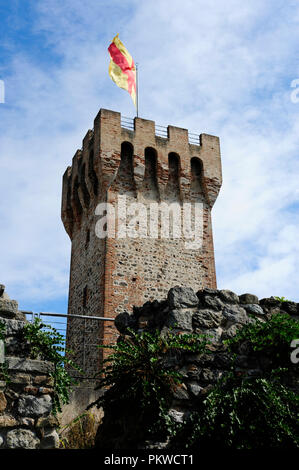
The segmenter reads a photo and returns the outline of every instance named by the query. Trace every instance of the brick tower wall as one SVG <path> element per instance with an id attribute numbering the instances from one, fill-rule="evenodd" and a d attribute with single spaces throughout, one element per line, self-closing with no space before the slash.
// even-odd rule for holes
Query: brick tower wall
<path id="1" fill-rule="evenodd" d="M 72 244 L 68 314 L 113 317 L 124 310 L 130 311 L 134 305 L 140 305 L 149 300 L 165 298 L 170 288 L 176 285 L 187 285 L 196 290 L 206 287 L 216 288 L 216 281 L 211 216 L 211 209 L 217 197 L 222 182 L 220 153 L 218 137 L 205 134 L 200 134 L 200 145 L 190 145 L 187 130 L 168 125 L 168 138 L 158 137 L 155 133 L 155 122 L 135 117 L 133 131 L 121 127 L 121 117 L 119 113 L 101 109 L 94 122 L 94 129 L 84 137 L 82 150 L 76 152 L 72 164 L 66 171 L 63 180 L 62 219 Z M 199 249 L 186 249 L 186 238 L 152 238 L 146 235 L 142 238 L 99 238 L 96 234 L 96 224 L 100 217 L 95 214 L 98 203 L 108 202 L 117 209 L 118 196 L 126 196 L 127 207 L 133 203 L 142 203 L 149 216 L 149 208 L 152 203 L 178 204 L 200 202 L 203 206 L 203 242 Z M 77 361 L 90 373 L 99 367 L 103 357 L 94 344 L 114 342 L 118 335 L 112 323 L 90 320 L 68 319 L 67 346 L 75 351 Z"/>

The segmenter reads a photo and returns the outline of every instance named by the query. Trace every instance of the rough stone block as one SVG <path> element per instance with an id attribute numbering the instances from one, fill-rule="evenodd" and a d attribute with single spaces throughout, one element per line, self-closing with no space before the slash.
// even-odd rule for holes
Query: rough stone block
<path id="1" fill-rule="evenodd" d="M 17 426 L 18 424 L 17 420 L 13 417 L 9 415 L 1 415 L 0 418 L 0 428 L 4 428 L 13 427 Z"/>
<path id="2" fill-rule="evenodd" d="M 19 448 L 20 449 L 35 449 L 39 447 L 40 441 L 37 436 L 33 431 L 26 429 L 16 429 L 8 432 L 6 440 L 8 448 L 13 449 Z"/>
<path id="3" fill-rule="evenodd" d="M 23 330 L 23 329 L 26 324 L 26 322 L 14 319 L 5 318 L 1 318 L 1 323 L 2 321 L 5 325 L 6 329 L 6 335 L 9 336 L 15 335 L 21 331 L 19 330 Z"/>
<path id="4" fill-rule="evenodd" d="M 246 293 L 241 295 L 240 294 L 239 299 L 241 304 L 259 304 L 259 300 L 257 296 L 252 294 Z"/>
<path id="5" fill-rule="evenodd" d="M 17 371 L 30 372 L 34 372 L 42 374 L 49 374 L 53 369 L 53 364 L 45 361 L 27 359 L 23 358 L 15 357 L 7 357 L 6 359 L 9 370 Z"/>
<path id="6" fill-rule="evenodd" d="M 247 323 L 248 323 L 248 317 L 244 308 L 237 306 L 232 305 L 223 309 L 223 316 L 227 323 L 226 326 L 236 323 L 242 324 L 243 325 Z"/>
<path id="7" fill-rule="evenodd" d="M 259 305 L 255 304 L 244 304 L 243 303 L 242 308 L 243 306 L 248 314 L 259 315 L 265 315 L 265 313 L 261 307 Z"/>
<path id="8" fill-rule="evenodd" d="M 0 298 L 0 317 L 9 318 L 14 318 L 16 315 L 18 311 L 18 303 L 14 300 L 6 300 L 2 298 Z"/>
<path id="9" fill-rule="evenodd" d="M 202 309 L 197 312 L 193 314 L 193 323 L 194 327 L 201 326 L 199 327 L 208 328 L 217 328 L 220 324 L 222 320 L 222 314 L 219 312 L 217 312 L 205 309 Z"/>
<path id="10" fill-rule="evenodd" d="M 32 395 L 23 396 L 19 399 L 18 406 L 18 413 L 22 416 L 37 417 L 44 416 L 50 413 L 52 408 L 52 400 L 49 395 L 45 395 L 41 397 L 37 397 Z"/>
<path id="11" fill-rule="evenodd" d="M 189 310 L 177 309 L 178 310 L 174 310 L 170 311 L 167 320 L 167 326 L 176 328 L 188 331 L 192 331 L 192 318 L 193 312 Z"/>
<path id="12" fill-rule="evenodd" d="M 239 299 L 238 295 L 231 291 L 226 289 L 219 291 L 220 298 L 225 302 L 234 304 L 239 303 Z"/>
<path id="13" fill-rule="evenodd" d="M 2 392 L 0 392 L 0 412 L 1 412 L 5 410 L 7 405 L 7 401 L 4 393 Z"/>
<path id="14" fill-rule="evenodd" d="M 170 308 L 179 308 L 194 307 L 198 305 L 198 298 L 192 288 L 176 286 L 176 287 L 170 289 L 168 293 L 168 301 Z"/>
<path id="15" fill-rule="evenodd" d="M 54 430 L 50 431 L 52 432 L 45 433 L 45 434 L 41 441 L 40 446 L 41 449 L 51 449 L 58 448 L 59 446 L 59 437 L 58 433 Z"/>

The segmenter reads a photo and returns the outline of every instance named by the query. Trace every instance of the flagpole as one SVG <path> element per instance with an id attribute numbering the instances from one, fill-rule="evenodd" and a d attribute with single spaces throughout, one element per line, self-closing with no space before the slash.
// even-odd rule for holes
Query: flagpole
<path id="1" fill-rule="evenodd" d="M 138 63 L 136 63 L 136 102 L 137 118 L 139 115 L 139 91 L 138 74 Z"/>

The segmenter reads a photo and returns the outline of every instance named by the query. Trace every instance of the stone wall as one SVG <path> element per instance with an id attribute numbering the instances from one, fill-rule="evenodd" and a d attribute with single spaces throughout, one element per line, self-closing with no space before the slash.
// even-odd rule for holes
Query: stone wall
<path id="1" fill-rule="evenodd" d="M 0 284 L 0 323 L 5 325 L 5 338 L 0 343 L 0 449 L 50 449 L 58 447 L 59 439 L 56 430 L 58 423 L 56 419 L 51 413 L 52 408 L 53 384 L 50 375 L 52 364 L 41 360 L 28 359 L 25 345 L 21 338 L 21 333 L 26 321 L 25 315 L 18 311 L 18 303 L 10 299 L 4 291 L 4 286 Z"/>
<path id="2" fill-rule="evenodd" d="M 299 304 L 292 302 L 281 302 L 272 297 L 259 300 L 257 296 L 247 293 L 239 296 L 228 290 L 219 290 L 206 288 L 195 293 L 191 288 L 175 287 L 169 290 L 167 299 L 160 301 L 148 302 L 141 307 L 135 307 L 133 315 L 125 312 L 116 317 L 115 324 L 122 336 L 128 334 L 128 327 L 137 332 L 160 330 L 162 336 L 170 330 L 174 333 L 195 333 L 211 335 L 211 343 L 208 347 L 209 353 L 200 355 L 188 353 L 181 355 L 177 358 L 171 357 L 169 361 L 169 368 L 178 371 L 184 375 L 182 384 L 173 388 L 173 400 L 169 410 L 169 415 L 177 422 L 182 422 L 189 414 L 197 400 L 206 395 L 211 389 L 231 368 L 231 357 L 223 341 L 233 337 L 241 327 L 251 322 L 256 318 L 266 323 L 273 313 L 283 313 L 299 320 Z M 137 430 L 135 422 L 130 420 L 131 410 L 123 406 L 123 412 L 118 416 L 111 416 L 106 411 L 102 426 L 98 429 L 97 445 L 103 449 L 109 441 L 109 431 L 115 438 L 115 442 L 121 441 L 122 435 L 142 437 L 138 445 L 147 448 L 156 448 L 167 447 L 167 443 L 155 443 L 141 442 L 144 428 Z M 234 370 L 239 375 L 263 376 L 265 370 L 269 370 L 271 363 L 271 358 L 261 358 L 250 355 L 245 347 L 238 352 Z M 288 379 L 291 388 L 299 392 L 298 366 L 294 367 L 294 375 Z M 120 430 L 112 432 L 112 424 Z M 123 442 L 124 448 L 129 442 Z"/>

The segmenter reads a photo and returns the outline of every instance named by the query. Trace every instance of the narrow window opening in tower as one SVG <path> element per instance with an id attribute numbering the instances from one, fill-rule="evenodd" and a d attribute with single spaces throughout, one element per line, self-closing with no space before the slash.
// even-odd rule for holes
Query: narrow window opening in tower
<path id="1" fill-rule="evenodd" d="M 83 303 L 82 301 L 83 308 L 86 308 L 87 307 L 88 297 L 88 288 L 89 287 L 85 286 L 83 292 Z"/>
<path id="2" fill-rule="evenodd" d="M 92 148 L 89 153 L 88 172 L 88 176 L 91 182 L 94 194 L 96 197 L 98 194 L 98 179 L 96 173 L 94 169 L 94 152 Z"/>
<path id="3" fill-rule="evenodd" d="M 157 154 L 156 150 L 148 146 L 145 150 L 145 170 L 142 190 L 144 197 L 149 199 L 158 200 L 159 198 L 158 186 L 157 177 Z"/>
<path id="4" fill-rule="evenodd" d="M 111 186 L 111 190 L 120 194 L 124 194 L 128 196 L 136 197 L 136 193 L 135 186 L 133 168 L 133 146 L 128 142 L 123 142 L 121 145 L 121 159 L 116 177 L 114 181 Z"/>
<path id="5" fill-rule="evenodd" d="M 85 173 L 86 167 L 85 162 L 80 169 L 80 185 L 82 189 L 83 196 L 85 205 L 87 207 L 89 207 L 90 203 L 90 195 L 86 184 L 85 175 Z"/>
<path id="6" fill-rule="evenodd" d="M 169 199 L 169 200 L 178 201 L 180 200 L 180 186 L 179 182 L 180 170 L 180 158 L 178 154 L 171 152 L 168 157 L 168 181 L 166 187 L 165 193 L 165 197 Z"/>
<path id="7" fill-rule="evenodd" d="M 77 175 L 74 182 L 73 193 L 74 201 L 76 213 L 80 218 L 81 214 L 82 216 L 83 210 L 79 197 L 78 193 L 79 187 L 79 180 Z"/>
<path id="8" fill-rule="evenodd" d="M 71 233 L 72 233 L 74 224 L 74 218 L 72 206 L 71 201 L 71 191 L 72 185 L 71 186 L 71 181 L 70 177 L 68 181 L 67 194 L 67 198 L 66 207 L 67 215 L 69 222 L 69 228 Z"/>
<path id="9" fill-rule="evenodd" d="M 203 200 L 204 195 L 203 186 L 203 164 L 201 160 L 197 157 L 193 157 L 191 160 L 191 176 L 190 195 L 192 199 L 198 199 Z"/>
<path id="10" fill-rule="evenodd" d="M 87 249 L 88 244 L 89 246 L 90 238 L 90 230 L 88 229 L 86 233 L 86 241 L 85 245 Z"/>

